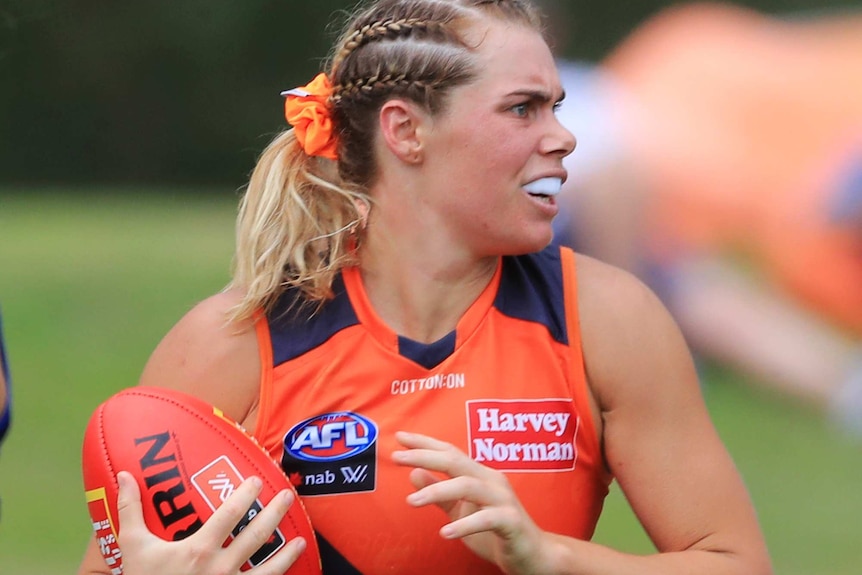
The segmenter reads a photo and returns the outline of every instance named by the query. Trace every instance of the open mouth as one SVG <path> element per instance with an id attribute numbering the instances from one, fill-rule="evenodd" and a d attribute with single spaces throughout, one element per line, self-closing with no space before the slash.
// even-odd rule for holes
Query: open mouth
<path id="1" fill-rule="evenodd" d="M 524 185 L 524 189 L 530 196 L 547 201 L 561 192 L 562 183 L 562 179 L 555 177 L 544 177 Z"/>

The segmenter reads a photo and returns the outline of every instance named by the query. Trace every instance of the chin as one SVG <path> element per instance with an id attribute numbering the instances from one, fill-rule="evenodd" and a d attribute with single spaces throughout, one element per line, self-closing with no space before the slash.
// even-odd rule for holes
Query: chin
<path id="1" fill-rule="evenodd" d="M 550 230 L 545 234 L 538 235 L 530 238 L 520 238 L 520 241 L 512 242 L 511 249 L 506 251 L 506 255 L 522 255 L 541 251 L 551 244 L 553 238 L 553 234 Z"/>

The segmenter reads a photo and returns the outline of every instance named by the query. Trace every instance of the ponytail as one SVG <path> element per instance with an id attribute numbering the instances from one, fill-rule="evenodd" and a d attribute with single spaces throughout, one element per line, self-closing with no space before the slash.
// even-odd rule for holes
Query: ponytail
<path id="1" fill-rule="evenodd" d="M 257 310 L 269 311 L 285 289 L 298 289 L 305 301 L 320 305 L 332 296 L 331 286 L 334 277 L 342 267 L 355 263 L 353 248 L 366 213 L 359 207 L 369 205 L 367 194 L 346 189 L 338 177 L 336 163 L 331 160 L 306 154 L 295 137 L 294 130 L 290 129 L 278 135 L 265 149 L 259 159 L 240 204 L 236 230 L 236 246 L 233 264 L 233 276 L 229 287 L 243 291 L 243 299 L 232 311 L 230 319 L 236 321 L 251 318 Z"/>

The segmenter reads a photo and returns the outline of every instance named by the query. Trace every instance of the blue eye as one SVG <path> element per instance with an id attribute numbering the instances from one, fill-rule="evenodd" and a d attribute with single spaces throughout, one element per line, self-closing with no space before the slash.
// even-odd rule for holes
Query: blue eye
<path id="1" fill-rule="evenodd" d="M 553 108 L 554 113 L 556 113 L 562 108 L 563 102 L 564 101 L 559 101 L 554 103 Z"/>
<path id="2" fill-rule="evenodd" d="M 511 109 L 515 114 L 521 117 L 527 117 L 529 110 L 529 103 L 523 103 L 513 106 Z"/>

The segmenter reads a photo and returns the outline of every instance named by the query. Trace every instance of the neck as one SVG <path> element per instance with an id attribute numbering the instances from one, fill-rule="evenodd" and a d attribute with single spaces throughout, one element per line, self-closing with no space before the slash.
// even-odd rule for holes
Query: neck
<path id="1" fill-rule="evenodd" d="M 363 282 L 370 301 L 376 312 L 390 328 L 398 334 L 423 343 L 434 342 L 454 330 L 462 316 L 487 286 L 494 274 L 498 261 L 497 257 L 476 259 L 465 256 L 453 256 L 453 250 L 441 245 L 439 237 L 412 243 L 400 235 L 397 241 L 389 241 L 380 233 L 367 237 L 361 249 L 360 257 Z"/>

